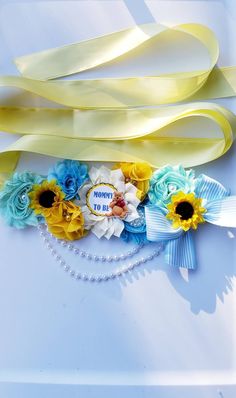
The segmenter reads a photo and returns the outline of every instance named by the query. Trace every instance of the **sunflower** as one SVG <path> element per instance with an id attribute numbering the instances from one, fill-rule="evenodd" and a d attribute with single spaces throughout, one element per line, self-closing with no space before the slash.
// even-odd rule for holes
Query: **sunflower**
<path id="1" fill-rule="evenodd" d="M 46 217 L 50 215 L 53 205 L 64 200 L 65 195 L 57 184 L 56 186 L 56 180 L 49 181 L 45 180 L 40 184 L 34 185 L 32 191 L 28 195 L 31 200 L 30 206 L 36 214 L 42 215 Z"/>
<path id="2" fill-rule="evenodd" d="M 185 194 L 185 193 L 181 191 L 176 194 L 171 196 L 171 203 L 167 207 L 169 211 L 165 217 L 173 222 L 173 228 L 177 228 L 181 227 L 184 231 L 188 231 L 190 228 L 197 229 L 199 223 L 205 222 L 203 215 L 207 210 L 202 206 L 202 198 L 196 198 L 194 193 Z"/>

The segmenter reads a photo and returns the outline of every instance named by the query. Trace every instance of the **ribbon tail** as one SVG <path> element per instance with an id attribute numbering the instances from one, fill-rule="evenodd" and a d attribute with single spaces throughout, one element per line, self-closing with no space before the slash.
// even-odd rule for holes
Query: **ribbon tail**
<path id="1" fill-rule="evenodd" d="M 205 215 L 204 216 L 205 220 L 213 224 L 218 225 L 224 227 L 232 227 L 236 228 L 236 196 L 230 196 L 222 198 L 212 201 L 211 201 L 205 206 L 207 211 Z"/>
<path id="2" fill-rule="evenodd" d="M 182 234 L 179 238 L 168 241 L 165 250 L 165 259 L 166 263 L 172 266 L 177 267 L 182 267 L 188 269 L 194 269 L 197 267 L 196 258 L 195 247 L 191 231 Z"/>

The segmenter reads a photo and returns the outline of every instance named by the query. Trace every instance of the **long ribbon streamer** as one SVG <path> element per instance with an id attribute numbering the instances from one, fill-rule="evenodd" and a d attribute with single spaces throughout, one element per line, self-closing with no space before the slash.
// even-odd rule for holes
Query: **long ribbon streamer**
<path id="1" fill-rule="evenodd" d="M 0 154 L 0 171 L 9 172 L 15 168 L 21 151 L 28 151 L 52 156 L 95 161 L 149 161 L 155 168 L 167 163 L 181 163 L 186 166 L 198 165 L 222 156 L 231 146 L 235 129 L 235 116 L 225 108 L 211 103 L 195 103 L 148 109 L 143 106 L 153 106 L 179 102 L 187 99 L 194 100 L 234 96 L 236 84 L 236 68 L 215 68 L 219 53 L 218 43 L 214 35 L 207 27 L 196 24 L 184 24 L 170 29 L 157 24 L 147 24 L 79 43 L 18 58 L 16 64 L 24 77 L 8 76 L 0 77 L 0 86 L 12 86 L 37 94 L 54 102 L 68 106 L 74 109 L 53 109 L 35 108 L 31 109 L 13 108 L 0 108 L 0 129 L 12 133 L 19 133 L 23 135 L 20 139 Z M 209 67 L 205 70 L 164 75 L 127 78 L 112 78 L 91 80 L 53 81 L 47 80 L 68 75 L 98 66 L 123 56 L 154 38 L 171 42 L 177 31 L 201 42 L 207 49 L 209 56 Z M 191 117 L 198 118 L 209 118 L 220 127 L 221 137 L 215 139 L 211 131 L 206 131 L 204 137 L 165 136 L 165 126 L 171 125 L 180 120 L 184 121 Z"/>
<path id="2" fill-rule="evenodd" d="M 233 139 L 232 127 L 236 121 L 234 115 L 222 107 L 215 104 L 201 103 L 194 103 L 157 109 L 135 109 L 110 111 L 106 110 L 95 111 L 91 110 L 84 111 L 67 109 L 31 109 L 25 108 L 0 109 L 0 129 L 14 133 L 19 133 L 24 135 L 10 146 L 0 157 L 0 170 L 7 172 L 14 169 L 21 151 L 25 151 L 65 158 L 78 159 L 84 161 L 130 161 L 147 161 L 154 167 L 159 167 L 167 163 L 181 163 L 185 166 L 191 166 L 201 164 L 223 155 L 229 148 Z M 179 120 L 184 121 L 190 117 L 212 119 L 220 128 L 222 133 L 220 137 L 211 138 L 211 131 L 205 133 L 204 138 L 196 137 L 172 136 L 167 135 L 165 128 Z"/>

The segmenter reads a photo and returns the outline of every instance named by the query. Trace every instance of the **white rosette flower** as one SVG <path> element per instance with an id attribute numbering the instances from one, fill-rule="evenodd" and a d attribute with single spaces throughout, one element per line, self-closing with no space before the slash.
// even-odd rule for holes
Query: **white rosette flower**
<path id="1" fill-rule="evenodd" d="M 112 235 L 119 237 L 124 228 L 124 219 L 126 222 L 130 222 L 140 217 L 137 211 L 137 206 L 139 205 L 140 201 L 137 196 L 137 188 L 130 183 L 125 183 L 124 175 L 120 169 L 115 170 L 111 170 L 103 166 L 99 168 L 92 167 L 89 172 L 90 181 L 81 187 L 78 192 L 80 197 L 79 203 L 83 212 L 85 224 L 85 229 L 90 230 L 99 238 L 103 237 L 110 239 Z M 110 208 L 106 214 L 96 214 L 91 208 L 88 203 L 88 194 L 93 188 L 99 184 L 102 186 L 108 186 L 113 187 L 114 191 L 121 192 L 128 210 L 126 217 L 123 219 L 113 216 L 106 216 L 110 212 Z"/>

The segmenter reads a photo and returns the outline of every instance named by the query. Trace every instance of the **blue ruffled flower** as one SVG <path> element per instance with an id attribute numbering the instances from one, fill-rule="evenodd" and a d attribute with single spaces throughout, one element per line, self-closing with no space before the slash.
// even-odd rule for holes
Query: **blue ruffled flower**
<path id="1" fill-rule="evenodd" d="M 154 203 L 145 207 L 147 235 L 148 240 L 156 242 L 165 242 L 165 260 L 167 264 L 178 267 L 184 267 L 190 269 L 196 268 L 196 261 L 195 248 L 191 229 L 198 226 L 194 223 L 198 220 L 207 222 L 224 227 L 236 227 L 236 196 L 229 196 L 229 191 L 221 184 L 217 181 L 203 174 L 193 181 L 193 174 L 191 170 L 184 175 L 182 191 L 182 195 L 178 188 L 179 194 L 175 191 L 168 195 L 165 189 L 165 184 L 163 184 L 163 198 L 158 190 L 159 203 L 167 203 L 163 208 Z M 168 168 L 163 168 L 159 170 L 163 180 L 169 182 L 163 173 L 168 172 Z M 175 223 L 171 223 L 172 215 L 175 219 Z M 167 199 L 171 199 L 172 194 L 173 197 L 170 205 Z M 178 196 L 182 198 L 178 204 Z M 193 187 L 191 193 L 187 190 Z M 199 218 L 199 213 L 204 219 Z M 190 227 L 185 228 L 189 223 Z M 189 175 L 189 181 L 186 179 Z M 185 187 L 187 191 L 183 192 Z"/>
<path id="2" fill-rule="evenodd" d="M 56 180 L 58 185 L 59 185 L 65 194 L 65 200 L 70 200 L 75 198 L 79 198 L 78 193 L 78 189 L 82 186 L 85 181 L 89 179 L 88 172 L 88 168 L 86 164 L 82 164 L 78 161 L 72 160 L 63 160 L 58 162 L 57 162 L 55 166 L 50 169 L 48 175 L 48 180 Z"/>
<path id="3" fill-rule="evenodd" d="M 2 215 L 5 219 L 8 225 L 18 228 L 23 228 L 27 226 L 36 226 L 38 223 L 38 219 L 31 208 L 29 207 L 30 201 L 28 194 L 31 191 L 34 184 L 40 184 L 43 179 L 41 176 L 28 172 L 19 173 L 17 172 L 13 174 L 12 178 L 6 181 L 0 193 L 0 211 Z"/>
<path id="4" fill-rule="evenodd" d="M 175 193 L 177 193 L 182 190 L 185 194 L 193 191 L 195 187 L 194 170 L 185 170 L 181 165 L 173 166 L 167 165 L 154 172 L 150 180 L 150 189 L 148 193 L 149 198 L 151 203 L 156 204 L 162 207 L 167 205 L 171 200 L 171 196 Z"/>
<path id="5" fill-rule="evenodd" d="M 120 236 L 123 241 L 127 242 L 133 242 L 137 244 L 146 243 L 148 242 L 146 235 L 146 222 L 144 212 L 144 207 L 140 205 L 137 209 L 138 212 L 140 217 L 131 222 L 124 222 L 124 228 Z"/>

